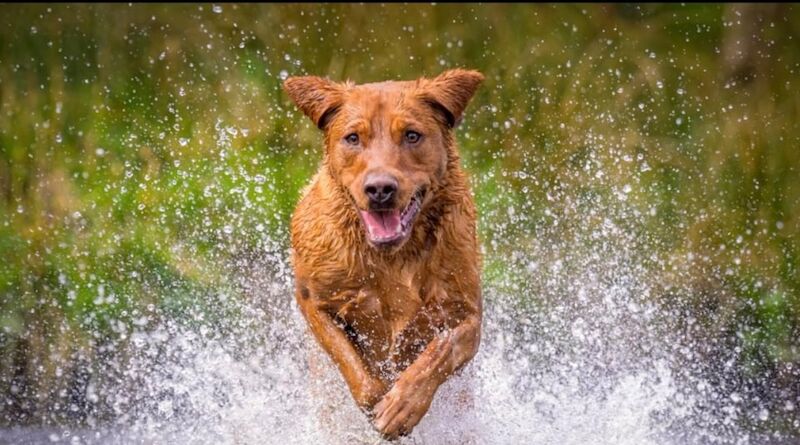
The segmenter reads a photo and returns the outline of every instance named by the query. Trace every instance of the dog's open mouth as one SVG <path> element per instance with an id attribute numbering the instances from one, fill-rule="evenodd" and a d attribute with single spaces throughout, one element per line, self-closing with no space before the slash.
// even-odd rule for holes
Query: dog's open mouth
<path id="1" fill-rule="evenodd" d="M 386 210 L 358 210 L 366 228 L 366 232 L 368 240 L 375 245 L 379 246 L 394 245 L 404 240 L 410 235 L 413 223 L 421 208 L 421 204 L 424 191 L 419 190 L 411 199 L 408 205 L 401 211 L 400 209 Z"/>

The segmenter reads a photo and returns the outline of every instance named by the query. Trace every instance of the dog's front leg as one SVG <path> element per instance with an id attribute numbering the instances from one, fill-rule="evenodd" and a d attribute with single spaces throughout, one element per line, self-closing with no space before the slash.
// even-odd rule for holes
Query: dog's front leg
<path id="1" fill-rule="evenodd" d="M 361 357 L 342 329 L 336 324 L 331 316 L 313 296 L 305 297 L 301 296 L 297 298 L 298 304 L 312 332 L 319 343 L 336 364 L 344 378 L 356 403 L 363 409 L 369 411 L 386 391 L 385 384 L 368 371 Z"/>
<path id="2" fill-rule="evenodd" d="M 459 325 L 436 336 L 414 362 L 402 372 L 392 388 L 387 392 L 375 407 L 374 425 L 386 438 L 395 438 L 399 435 L 409 433 L 427 411 L 438 387 L 451 375 L 459 369 L 474 356 L 477 351 L 480 339 L 480 314 L 474 313 L 467 316 Z"/>

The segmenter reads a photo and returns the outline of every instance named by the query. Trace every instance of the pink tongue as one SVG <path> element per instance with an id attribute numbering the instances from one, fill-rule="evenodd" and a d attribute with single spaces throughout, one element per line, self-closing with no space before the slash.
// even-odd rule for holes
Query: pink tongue
<path id="1" fill-rule="evenodd" d="M 395 237 L 401 230 L 400 210 L 392 210 L 394 211 L 384 212 L 360 211 L 368 231 L 369 237 L 373 240 L 385 239 Z"/>

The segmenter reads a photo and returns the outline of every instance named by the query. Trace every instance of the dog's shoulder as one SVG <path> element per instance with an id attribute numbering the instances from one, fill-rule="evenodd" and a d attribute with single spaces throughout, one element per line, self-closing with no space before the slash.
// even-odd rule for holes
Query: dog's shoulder
<path id="1" fill-rule="evenodd" d="M 452 295 L 459 295 L 474 302 L 480 295 L 480 278 L 481 256 L 477 232 L 477 216 L 476 207 L 465 176 L 457 172 L 451 181 L 446 194 L 441 199 L 446 203 L 438 222 L 436 242 L 429 255 L 429 271 Z"/>
<path id="2" fill-rule="evenodd" d="M 362 245 L 357 218 L 346 199 L 335 189 L 336 185 L 330 176 L 321 169 L 305 189 L 292 217 L 291 226 L 291 240 L 293 251 L 293 262 L 299 273 L 307 272 L 308 277 L 327 282 L 339 281 L 344 277 L 351 276 L 360 265 L 361 258 L 353 253 Z"/>

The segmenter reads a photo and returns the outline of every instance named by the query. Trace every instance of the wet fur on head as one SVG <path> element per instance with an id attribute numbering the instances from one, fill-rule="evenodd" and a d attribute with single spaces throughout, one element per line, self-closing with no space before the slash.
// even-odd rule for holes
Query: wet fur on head
<path id="1" fill-rule="evenodd" d="M 366 208 L 365 198 L 358 190 L 361 178 L 353 178 L 360 173 L 348 167 L 350 153 L 346 150 L 337 150 L 349 120 L 357 119 L 359 114 L 370 114 L 387 113 L 386 107 L 394 108 L 390 112 L 406 112 L 427 121 L 419 123 L 427 126 L 427 139 L 431 139 L 443 151 L 438 159 L 421 159 L 416 161 L 429 163 L 435 171 L 428 172 L 429 183 L 417 184 L 417 188 L 424 187 L 428 193 L 418 223 L 425 226 L 425 219 L 435 218 L 442 205 L 436 205 L 436 201 L 448 202 L 448 196 L 439 196 L 442 189 L 448 187 L 457 189 L 463 180 L 459 165 L 459 158 L 452 131 L 460 122 L 467 104 L 484 78 L 482 74 L 474 70 L 454 69 L 445 72 L 434 78 L 421 78 L 414 81 L 391 81 L 360 85 L 349 82 L 336 82 L 316 76 L 292 77 L 285 81 L 284 87 L 288 95 L 297 105 L 325 134 L 325 151 L 323 161 L 323 171 L 335 181 L 331 190 L 341 194 L 353 209 L 343 213 L 340 227 L 358 225 L 356 208 Z M 406 203 L 416 190 L 413 185 L 401 184 L 400 199 Z M 385 102 L 381 107 L 371 110 L 379 98 Z M 398 172 L 399 181 L 406 182 L 404 172 Z M 355 167 L 365 169 L 369 166 Z"/>

